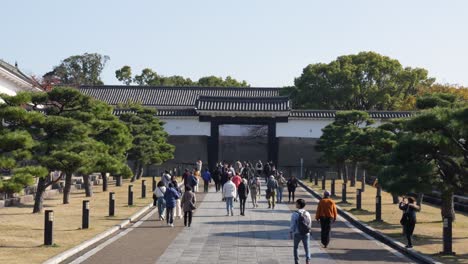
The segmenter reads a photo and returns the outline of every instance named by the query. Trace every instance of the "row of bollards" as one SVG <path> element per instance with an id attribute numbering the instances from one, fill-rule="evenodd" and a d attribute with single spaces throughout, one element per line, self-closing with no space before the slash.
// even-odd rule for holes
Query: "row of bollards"
<path id="1" fill-rule="evenodd" d="M 45 210 L 44 235 L 44 245 L 53 245 L 53 230 L 54 214 L 53 210 Z M 88 229 L 90 225 L 90 200 L 83 200 L 82 207 L 82 229 Z M 109 199 L 108 216 L 115 216 L 115 192 L 109 192 Z M 133 206 L 133 185 L 128 185 L 128 206 Z M 146 185 L 145 180 L 142 180 L 141 193 L 141 198 L 146 198 Z M 156 186 L 156 181 L 153 175 L 153 191 Z M 118 183 L 117 186 L 121 186 Z M 120 177 L 116 178 L 119 179 Z"/>

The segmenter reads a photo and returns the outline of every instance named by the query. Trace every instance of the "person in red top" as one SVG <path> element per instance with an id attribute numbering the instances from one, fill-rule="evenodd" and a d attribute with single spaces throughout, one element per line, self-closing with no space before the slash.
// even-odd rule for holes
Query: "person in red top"
<path id="1" fill-rule="evenodd" d="M 321 227 L 321 242 L 324 248 L 328 246 L 330 239 L 331 223 L 336 221 L 337 215 L 337 210 L 335 202 L 330 198 L 330 193 L 327 191 L 325 191 L 322 198 L 319 203 L 317 207 L 315 220 L 320 221 Z"/>
<path id="2" fill-rule="evenodd" d="M 242 182 L 242 178 L 240 176 L 238 172 L 237 172 L 233 178 L 232 177 L 232 182 L 235 184 L 237 192 L 237 194 L 235 198 L 235 200 L 236 202 L 239 194 L 238 189 L 238 188 L 241 182 Z"/>

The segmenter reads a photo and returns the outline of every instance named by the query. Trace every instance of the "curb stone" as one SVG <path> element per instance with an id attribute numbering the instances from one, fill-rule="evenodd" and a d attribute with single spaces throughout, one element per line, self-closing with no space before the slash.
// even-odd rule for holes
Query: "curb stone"
<path id="1" fill-rule="evenodd" d="M 103 239 L 108 237 L 126 226 L 137 219 L 153 207 L 152 202 L 125 220 L 111 228 L 101 233 L 90 239 L 85 241 L 78 245 L 55 256 L 42 263 L 44 264 L 57 264 L 76 254 L 90 246 Z"/>
<path id="2" fill-rule="evenodd" d="M 429 257 L 419 253 L 413 250 L 405 248 L 404 244 L 400 243 L 385 235 L 373 228 L 361 222 L 351 214 L 337 206 L 337 210 L 340 216 L 344 218 L 353 225 L 365 233 L 377 240 L 418 262 L 418 263 L 431 264 L 443 264 Z M 308 192 L 316 198 L 320 200 L 322 197 L 318 193 L 302 182 L 302 180 L 298 180 L 299 184 Z"/>

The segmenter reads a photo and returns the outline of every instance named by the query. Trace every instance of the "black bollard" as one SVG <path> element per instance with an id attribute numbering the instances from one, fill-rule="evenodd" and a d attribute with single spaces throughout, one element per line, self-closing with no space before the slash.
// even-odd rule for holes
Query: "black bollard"
<path id="1" fill-rule="evenodd" d="M 154 175 L 152 177 L 152 191 L 154 192 L 156 188 L 156 179 Z"/>
<path id="2" fill-rule="evenodd" d="M 322 190 L 326 190 L 326 175 L 323 175 L 322 178 Z"/>
<path id="3" fill-rule="evenodd" d="M 362 202 L 362 191 L 361 189 L 357 189 L 356 200 L 356 209 L 361 210 L 362 208 L 362 204 L 361 206 Z"/>
<path id="4" fill-rule="evenodd" d="M 346 183 L 342 183 L 342 201 L 343 203 L 347 203 L 347 187 Z"/>
<path id="5" fill-rule="evenodd" d="M 142 183 L 141 189 L 142 193 L 141 194 L 141 198 L 146 198 L 146 186 L 145 182 L 147 181 L 143 180 L 142 179 L 141 185 Z"/>
<path id="6" fill-rule="evenodd" d="M 44 232 L 44 245 L 52 245 L 53 243 L 53 228 L 54 214 L 53 210 L 46 210 L 45 213 Z"/>
<path id="7" fill-rule="evenodd" d="M 309 180 L 312 184 L 313 181 L 312 172 L 310 171 L 308 172 L 309 176 Z"/>
<path id="8" fill-rule="evenodd" d="M 82 229 L 88 229 L 89 227 L 89 218 L 90 216 L 89 211 L 90 209 L 89 204 L 89 200 L 83 200 L 82 209 Z"/>
<path id="9" fill-rule="evenodd" d="M 331 181 L 331 196 L 334 197 L 336 196 L 335 189 L 335 180 L 334 177 Z"/>
<path id="10" fill-rule="evenodd" d="M 452 251 L 452 218 L 450 217 L 444 217 L 443 222 L 443 252 L 440 252 L 441 254 L 446 255 L 455 255 L 455 252 Z"/>
<path id="11" fill-rule="evenodd" d="M 315 172 L 314 179 L 314 185 L 316 185 L 317 187 L 318 183 L 318 172 Z"/>
<path id="12" fill-rule="evenodd" d="M 376 197 L 376 211 L 375 209 L 376 216 L 375 221 L 382 221 L 381 214 L 381 197 L 382 196 L 378 195 Z"/>
<path id="13" fill-rule="evenodd" d="M 109 216 L 114 216 L 115 214 L 115 194 L 114 192 L 110 192 L 109 195 Z"/>
<path id="14" fill-rule="evenodd" d="M 128 206 L 132 206 L 133 204 L 133 185 L 129 185 L 128 188 Z"/>
<path id="15" fill-rule="evenodd" d="M 116 186 L 122 186 L 122 176 L 118 175 L 117 177 L 116 175 Z"/>

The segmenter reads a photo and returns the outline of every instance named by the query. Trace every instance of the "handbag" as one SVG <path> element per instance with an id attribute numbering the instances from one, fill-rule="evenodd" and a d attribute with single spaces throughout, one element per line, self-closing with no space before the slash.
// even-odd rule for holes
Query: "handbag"
<path id="1" fill-rule="evenodd" d="M 195 210 L 196 208 L 195 204 L 192 202 L 190 202 L 190 210 Z"/>

